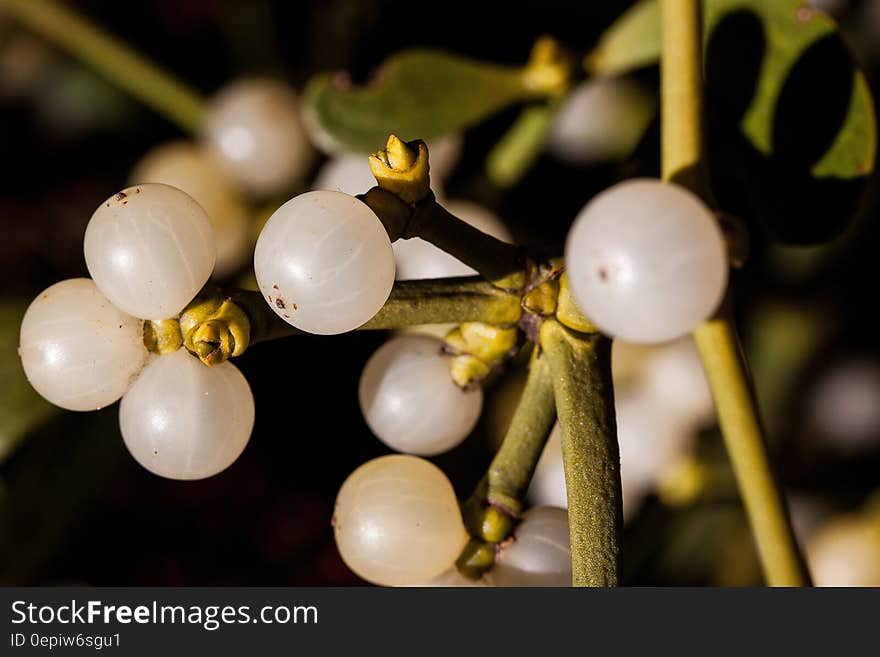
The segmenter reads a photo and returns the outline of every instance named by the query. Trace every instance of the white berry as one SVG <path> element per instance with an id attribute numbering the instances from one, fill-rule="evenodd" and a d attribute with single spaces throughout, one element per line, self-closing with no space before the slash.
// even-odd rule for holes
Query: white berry
<path id="1" fill-rule="evenodd" d="M 514 532 L 514 541 L 502 549 L 490 574 L 494 585 L 502 587 L 571 587 L 572 575 L 568 514 L 564 508 L 545 506 L 530 509 Z"/>
<path id="2" fill-rule="evenodd" d="M 369 207 L 354 197 L 339 192 L 313 191 L 298 196 L 284 204 L 269 218 L 258 239 L 254 257 L 254 268 L 260 290 L 273 310 L 288 323 L 308 333 L 335 334 L 353 330 L 371 319 L 387 300 L 394 282 L 394 260 L 388 235 L 378 218 Z"/>
<path id="3" fill-rule="evenodd" d="M 724 238 L 712 213 L 694 194 L 676 185 L 655 180 L 641 179 L 620 183 L 599 194 L 579 213 L 568 235 L 565 252 L 566 267 L 577 302 L 586 315 L 604 332 L 612 337 L 639 343 L 655 343 L 675 339 L 691 331 L 716 310 L 725 291 L 728 265 Z"/>
<path id="4" fill-rule="evenodd" d="M 181 480 L 203 479 L 223 471 L 237 459 L 249 441 L 255 416 L 253 395 L 245 378 L 235 366 L 228 362 L 211 367 L 205 366 L 184 348 L 172 354 L 153 358 L 123 398 L 120 407 L 120 427 L 125 444 L 135 460 L 148 470 L 163 477 Z"/>
<path id="5" fill-rule="evenodd" d="M 19 352 L 26 375 L 32 386 L 51 403 L 66 409 L 80 411 L 96 410 L 115 402 L 124 394 L 146 362 L 148 353 L 143 341 L 143 322 L 119 310 L 101 293 L 90 278 L 64 280 L 43 291 L 30 305 L 21 323 Z"/>
<path id="6" fill-rule="evenodd" d="M 208 152 L 189 142 L 175 141 L 158 146 L 147 153 L 136 166 L 130 176 L 131 183 L 162 183 L 176 187 L 185 192 L 201 205 L 206 212 L 214 229 L 216 250 L 215 276 L 224 276 L 236 272 L 248 260 L 250 253 L 250 237 L 248 211 L 245 201 L 222 167 Z"/>
<path id="7" fill-rule="evenodd" d="M 245 79 L 234 82 L 220 91 L 211 102 L 203 130 L 203 136 L 206 144 L 243 188 L 254 194 L 263 196 L 282 193 L 303 177 L 312 163 L 313 151 L 300 119 L 298 99 L 293 90 L 279 82 L 262 79 Z"/>
<path id="8" fill-rule="evenodd" d="M 618 159 L 626 156 L 637 145 L 645 130 L 649 117 L 655 110 L 655 101 L 640 85 L 625 78 L 594 78 L 581 83 L 567 96 L 554 120 L 547 138 L 548 149 L 561 159 L 574 164 L 590 164 Z"/>
<path id="9" fill-rule="evenodd" d="M 694 342 L 690 336 L 686 336 L 667 344 L 651 347 L 645 358 L 644 383 L 645 394 L 683 425 L 699 427 L 712 421 L 714 414 L 713 397 Z"/>
<path id="10" fill-rule="evenodd" d="M 853 357 L 835 363 L 831 370 L 820 378 L 810 396 L 806 414 L 808 427 L 818 440 L 835 450 L 848 453 L 868 452 L 877 447 L 880 437 L 880 361 L 867 356 Z"/>
<path id="11" fill-rule="evenodd" d="M 468 540 L 454 491 L 446 476 L 434 465 L 415 456 L 392 455 L 371 460 L 358 468 L 344 482 L 337 496 L 333 522 L 336 543 L 343 560 L 356 574 L 373 583 L 389 586 L 414 585 L 431 580 L 450 568 Z"/>
<path id="12" fill-rule="evenodd" d="M 473 430 L 482 409 L 482 390 L 478 387 L 465 391 L 453 382 L 449 370 L 449 357 L 441 354 L 443 342 L 430 336 L 411 334 L 391 339 L 376 351 L 368 361 L 361 376 L 359 388 L 360 409 L 372 431 L 386 444 L 397 451 L 424 456 L 435 455 L 456 447 Z"/>
<path id="13" fill-rule="evenodd" d="M 880 521 L 875 512 L 868 511 L 862 514 L 849 514 L 836 517 L 825 523 L 809 540 L 807 550 L 812 573 L 817 586 L 829 587 L 880 586 Z"/>
<path id="14" fill-rule="evenodd" d="M 176 316 L 209 279 L 215 262 L 214 236 L 210 221 L 199 204 L 179 189 L 158 183 L 150 183 L 127 188 L 108 199 L 98 207 L 87 226 L 84 242 L 86 264 L 95 284 L 114 305 L 135 317 L 157 320 Z"/>
<path id="15" fill-rule="evenodd" d="M 444 181 L 450 176 L 457 165 L 463 149 L 463 137 L 457 133 L 450 133 L 446 135 L 426 141 L 429 152 L 430 175 L 433 181 Z"/>
<path id="16" fill-rule="evenodd" d="M 476 275 L 475 271 L 449 254 L 425 240 L 416 237 L 408 239 L 395 241 L 393 247 L 397 270 L 398 280 L 425 279 Z M 502 222 L 489 210 L 473 202 L 462 200 L 453 200 L 442 203 L 448 211 L 472 226 L 503 241 L 512 242 L 512 236 Z"/>
<path id="17" fill-rule="evenodd" d="M 322 190 L 337 191 L 352 195 L 363 194 L 376 185 L 376 180 L 370 169 L 368 156 L 360 154 L 346 153 L 328 159 L 320 168 L 312 186 L 312 190 Z"/>

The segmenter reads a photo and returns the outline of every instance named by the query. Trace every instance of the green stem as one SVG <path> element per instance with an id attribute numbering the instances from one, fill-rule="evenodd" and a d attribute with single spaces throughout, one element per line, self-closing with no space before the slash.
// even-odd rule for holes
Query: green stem
<path id="1" fill-rule="evenodd" d="M 781 488 L 772 471 L 763 429 L 752 385 L 728 303 L 716 318 L 697 327 L 694 336 L 714 397 L 720 424 L 752 529 L 767 582 L 773 586 L 809 586 L 810 578 L 792 530 Z M 662 65 L 662 178 L 685 185 L 711 203 L 706 162 L 703 117 L 701 13 L 699 0 L 661 0 L 661 15 L 663 34 Z"/>
<path id="2" fill-rule="evenodd" d="M 574 586 L 618 586 L 621 578 L 622 495 L 611 370 L 611 341 L 600 334 L 583 334 L 570 331 L 554 320 L 548 320 L 541 326 L 540 343 L 551 366 L 559 425 L 562 433 L 562 447 L 567 490 L 572 562 L 572 582 Z"/>
<path id="3" fill-rule="evenodd" d="M 709 200 L 709 188 L 705 154 L 703 115 L 702 30 L 701 0 L 661 0 L 662 49 L 661 54 L 661 164 L 664 179 L 673 180 Z"/>
<path id="4" fill-rule="evenodd" d="M 488 487 L 484 495 L 489 504 L 500 508 L 510 515 L 516 516 L 522 511 L 523 501 L 539 459 L 552 429 L 556 414 L 553 381 L 547 356 L 536 349 L 533 354 L 525 387 L 503 441 L 488 470 Z"/>
<path id="5" fill-rule="evenodd" d="M 524 267 L 523 259 L 519 247 L 502 241 L 475 228 L 452 214 L 436 201 L 431 200 L 417 206 L 401 238 L 419 237 L 433 244 L 475 270 L 488 281 L 496 282 L 522 274 Z"/>
<path id="6" fill-rule="evenodd" d="M 771 586 L 810 586 L 810 577 L 793 532 L 781 488 L 771 468 L 766 441 L 746 361 L 729 310 L 724 310 L 720 317 L 704 323 L 693 334 L 710 384 L 726 446 L 750 523 L 765 576 Z"/>
<path id="7" fill-rule="evenodd" d="M 133 51 L 122 42 L 54 0 L 0 0 L 0 12 L 5 12 L 48 40 L 72 54 L 147 105 L 164 115 L 184 130 L 192 133 L 198 130 L 204 110 L 204 102 L 200 95 L 147 59 Z"/>
<path id="8" fill-rule="evenodd" d="M 516 324 L 522 313 L 519 296 L 504 291 L 485 281 L 473 277 L 396 282 L 388 300 L 376 315 L 358 330 L 398 329 L 422 324 L 445 323 L 457 323 L 473 321 L 499 325 Z M 234 290 L 227 294 L 247 314 L 250 321 L 250 344 L 304 333 L 288 324 L 276 315 L 259 291 Z"/>
<path id="9" fill-rule="evenodd" d="M 392 241 L 400 239 L 420 238 L 433 244 L 475 270 L 486 279 L 505 289 L 518 289 L 523 288 L 525 263 L 519 247 L 502 241 L 477 229 L 449 212 L 437 201 L 432 193 L 415 205 L 409 205 L 393 193 L 378 186 L 357 197 L 370 207 L 383 223 Z"/>
<path id="10" fill-rule="evenodd" d="M 562 96 L 553 97 L 544 103 L 525 108 L 513 124 L 489 153 L 486 160 L 486 175 L 493 184 L 505 189 L 513 187 L 527 174 L 542 152 L 546 135 L 561 103 Z"/>

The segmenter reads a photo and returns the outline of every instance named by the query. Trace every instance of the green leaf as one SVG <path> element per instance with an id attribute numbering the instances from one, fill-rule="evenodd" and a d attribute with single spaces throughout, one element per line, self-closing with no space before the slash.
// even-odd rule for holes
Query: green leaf
<path id="1" fill-rule="evenodd" d="M 603 33 L 593 51 L 586 57 L 585 64 L 588 72 L 595 75 L 614 76 L 656 64 L 659 59 L 661 47 L 660 20 L 660 7 L 659 0 L 643 0 L 633 5 L 627 10 Z"/>
<path id="2" fill-rule="evenodd" d="M 784 241 L 799 243 L 821 242 L 839 233 L 854 210 L 868 174 L 873 170 L 876 148 L 876 123 L 872 99 L 863 73 L 856 67 L 829 17 L 797 0 L 706 0 L 704 17 L 706 41 L 706 65 L 710 118 L 710 148 L 715 156 L 712 160 L 713 184 L 728 185 L 733 206 L 725 209 L 759 217 L 772 234 Z M 594 74 L 616 75 L 656 63 L 660 53 L 659 0 L 641 0 L 609 28 L 585 63 Z"/>
<path id="3" fill-rule="evenodd" d="M 18 352 L 19 327 L 27 306 L 26 302 L 2 300 L 0 304 L 0 463 L 4 462 L 32 428 L 53 414 L 55 407 L 44 400 L 36 393 L 25 378 Z"/>
<path id="4" fill-rule="evenodd" d="M 541 96 L 525 84 L 522 67 L 501 66 L 429 49 L 414 49 L 400 52 L 385 61 L 378 76 L 365 87 L 356 88 L 340 84 L 338 75 L 322 74 L 312 78 L 305 91 L 305 114 L 308 125 L 322 148 L 330 152 L 345 150 L 372 153 L 383 147 L 391 132 L 405 140 L 433 138 L 464 129 L 511 105 Z"/>

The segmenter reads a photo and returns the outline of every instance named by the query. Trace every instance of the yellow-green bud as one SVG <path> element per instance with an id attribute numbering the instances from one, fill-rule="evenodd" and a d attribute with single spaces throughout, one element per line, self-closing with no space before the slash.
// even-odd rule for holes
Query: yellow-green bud
<path id="1" fill-rule="evenodd" d="M 221 363 L 231 356 L 239 356 L 247 348 L 250 338 L 250 322 L 243 310 L 229 299 L 214 297 L 204 299 L 195 299 L 182 313 L 179 321 L 185 347 L 198 356 L 203 363 L 210 366 Z"/>
<path id="2" fill-rule="evenodd" d="M 390 135 L 385 149 L 369 157 L 370 168 L 380 187 L 394 194 L 406 202 L 414 205 L 426 197 L 430 190 L 428 147 L 421 140 L 405 143 L 394 135 Z"/>
<path id="3" fill-rule="evenodd" d="M 529 60 L 523 72 L 523 84 L 534 93 L 551 95 L 560 94 L 566 91 L 571 83 L 571 73 L 573 69 L 573 63 L 572 59 L 555 39 L 546 35 L 540 37 L 534 44 Z"/>

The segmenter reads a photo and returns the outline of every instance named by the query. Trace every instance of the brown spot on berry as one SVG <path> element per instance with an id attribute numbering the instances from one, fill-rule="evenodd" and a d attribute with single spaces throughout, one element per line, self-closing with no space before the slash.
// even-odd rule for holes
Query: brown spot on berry
<path id="1" fill-rule="evenodd" d="M 127 197 L 127 193 L 120 191 L 114 197 L 116 201 L 121 201 Z"/>
<path id="2" fill-rule="evenodd" d="M 294 310 L 298 310 L 298 305 L 295 303 L 292 304 Z"/>
<path id="3" fill-rule="evenodd" d="M 278 290 L 280 289 L 278 285 L 277 284 L 273 284 L 272 288 Z"/>
<path id="4" fill-rule="evenodd" d="M 284 301 L 280 298 L 276 298 L 275 303 L 276 307 L 283 309 L 286 307 Z"/>
<path id="5" fill-rule="evenodd" d="M 598 275 L 600 279 L 604 282 L 607 282 L 609 278 L 609 274 L 607 269 L 603 266 L 598 269 Z"/>

